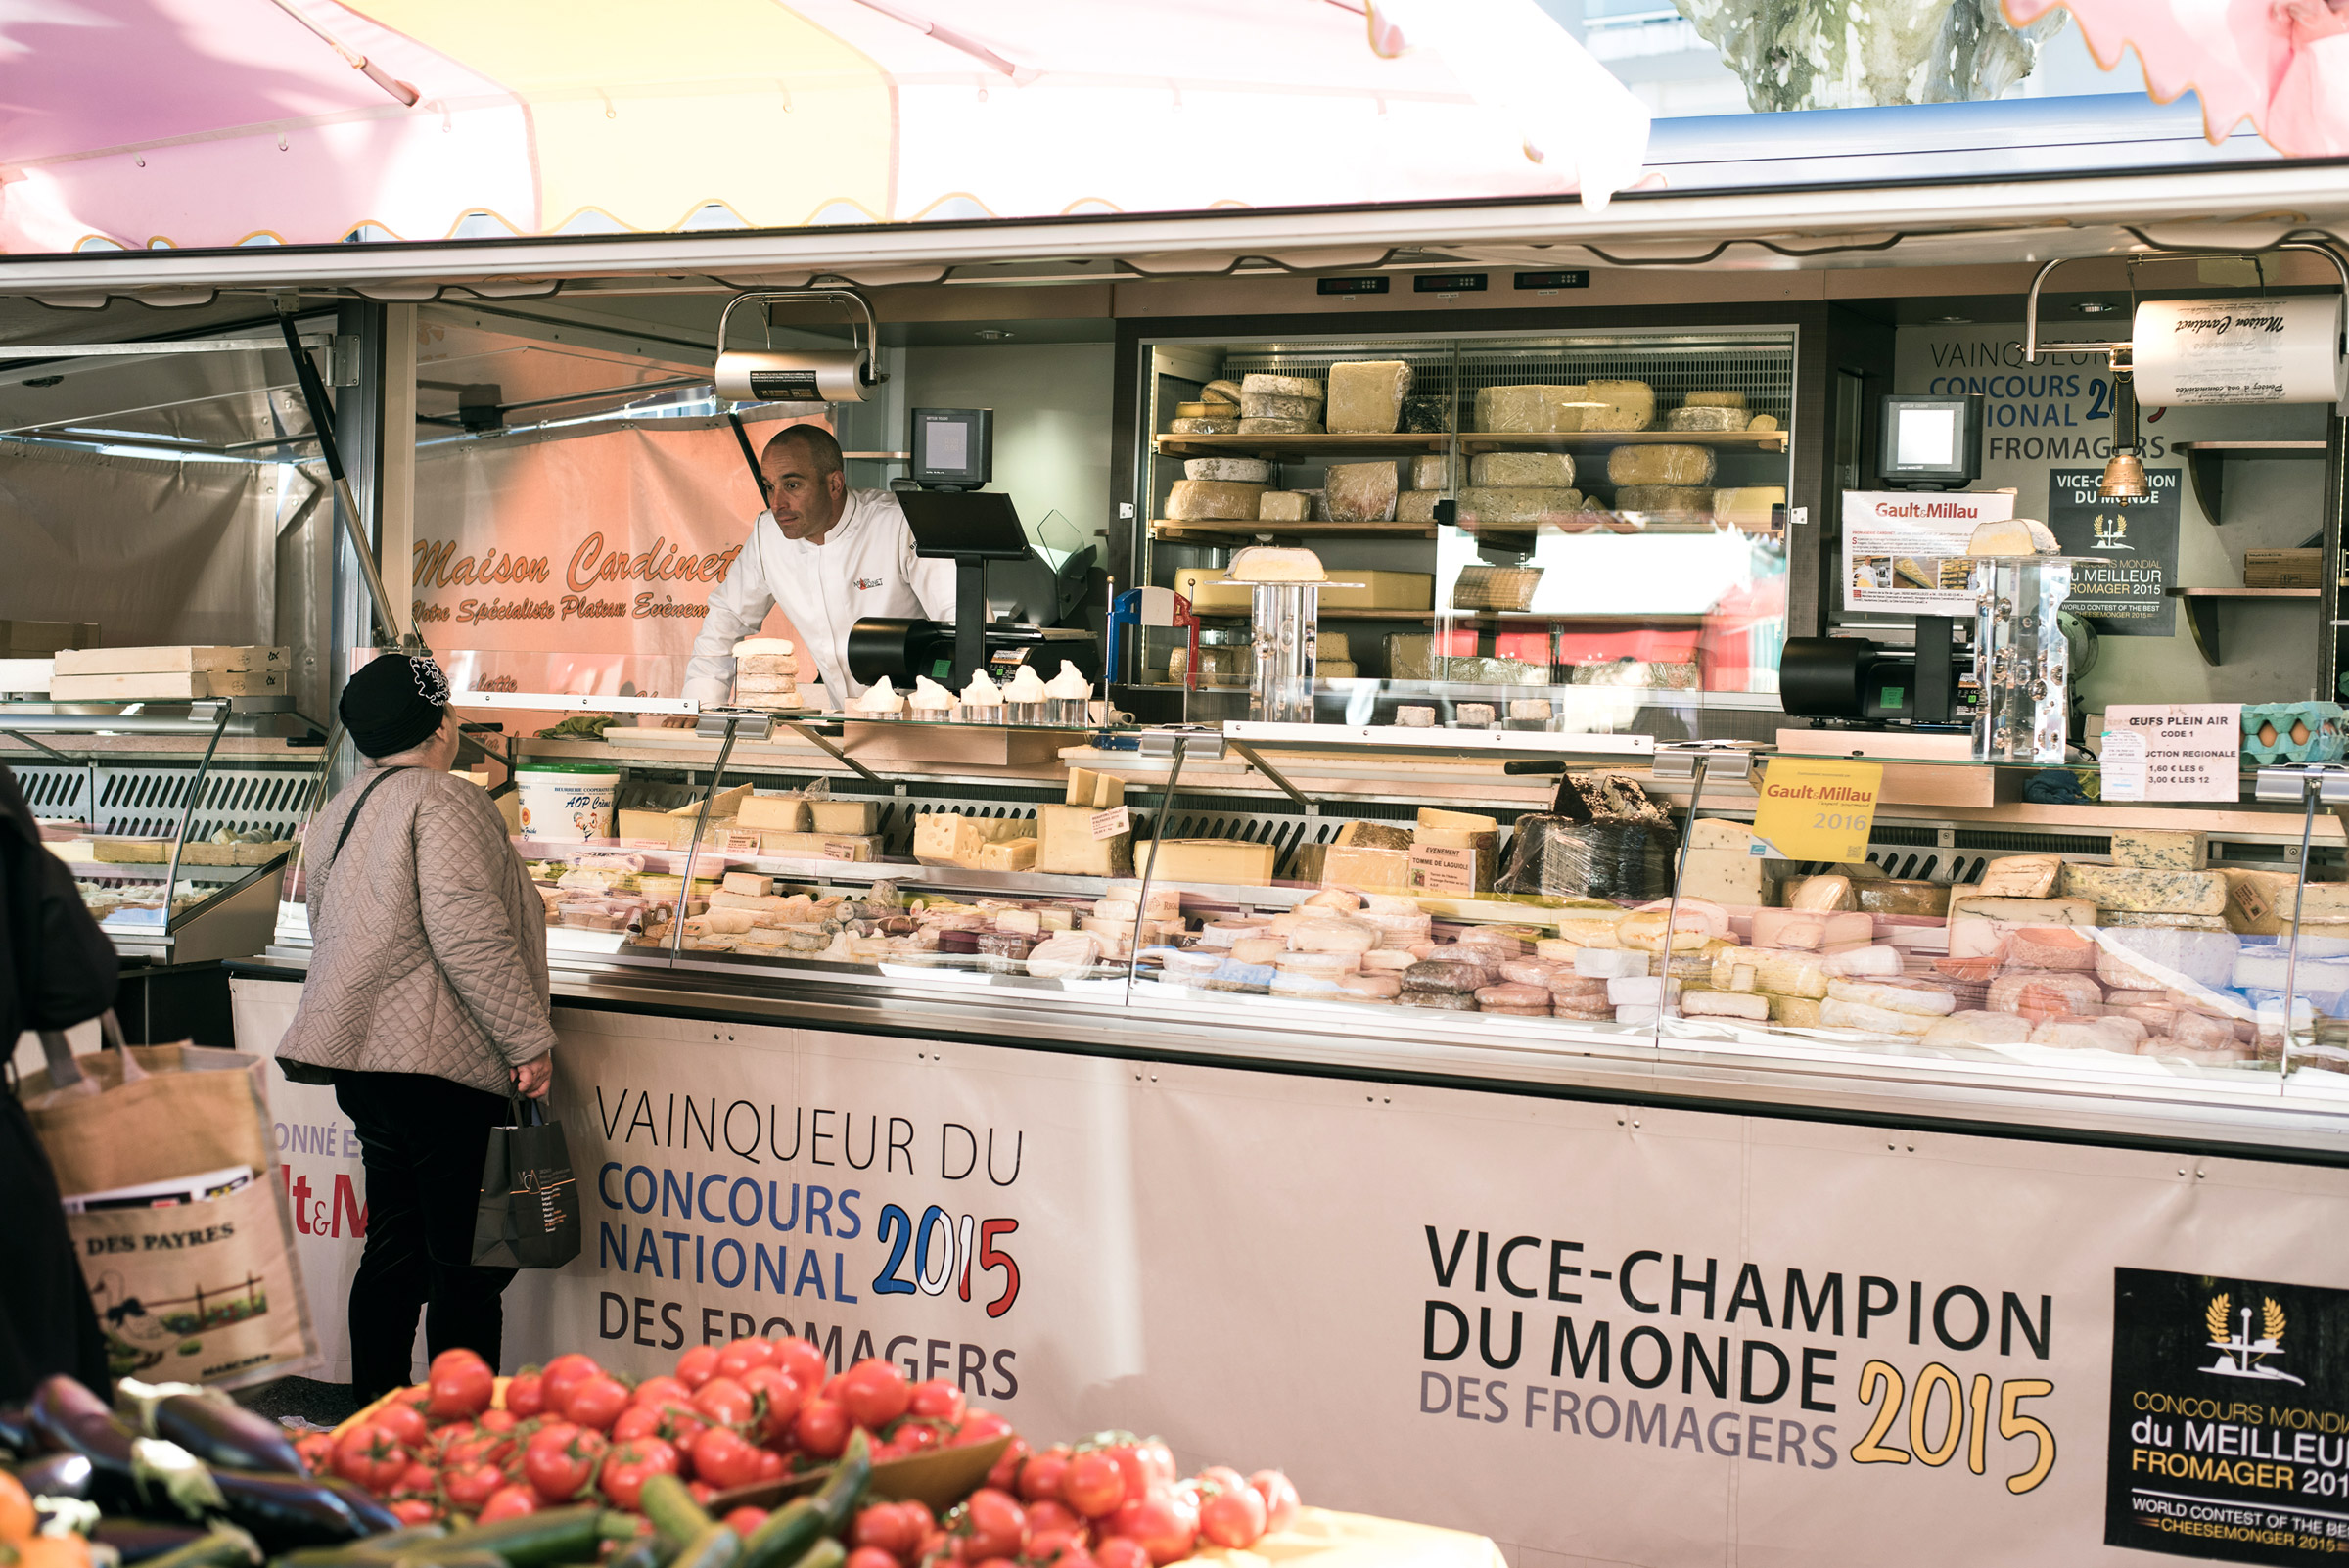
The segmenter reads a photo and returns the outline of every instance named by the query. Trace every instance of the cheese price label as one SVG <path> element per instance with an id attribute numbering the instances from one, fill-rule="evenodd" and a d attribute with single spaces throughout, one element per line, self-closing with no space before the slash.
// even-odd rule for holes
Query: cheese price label
<path id="1" fill-rule="evenodd" d="M 1091 836 L 1096 841 L 1115 837 L 1132 832 L 1129 807 L 1122 806 L 1095 812 L 1089 820 Z"/>
<path id="2" fill-rule="evenodd" d="M 1882 779 L 1882 764 L 1850 761 L 1778 757 L 1768 761 L 1753 831 L 1778 854 L 1792 860 L 1840 862 L 1865 860 Z"/>

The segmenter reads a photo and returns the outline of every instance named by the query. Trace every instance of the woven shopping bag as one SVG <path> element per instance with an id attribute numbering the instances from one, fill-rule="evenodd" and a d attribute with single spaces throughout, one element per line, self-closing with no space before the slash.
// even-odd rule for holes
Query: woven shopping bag
<path id="1" fill-rule="evenodd" d="M 581 1247 L 581 1227 L 566 1135 L 560 1124 L 545 1121 L 540 1101 L 510 1099 L 514 1125 L 491 1128 L 484 1161 L 472 1256 L 475 1266 L 522 1268 L 559 1268 L 577 1256 Z"/>

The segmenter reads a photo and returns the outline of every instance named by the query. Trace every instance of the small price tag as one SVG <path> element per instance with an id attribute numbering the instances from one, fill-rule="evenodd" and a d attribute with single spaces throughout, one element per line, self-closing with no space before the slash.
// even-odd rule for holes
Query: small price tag
<path id="1" fill-rule="evenodd" d="M 2231 897 L 2240 910 L 2254 924 L 2266 920 L 2274 907 L 2274 903 L 2257 886 L 2252 880 L 2246 877 L 2236 882 L 2231 891 Z"/>
<path id="2" fill-rule="evenodd" d="M 1412 848 L 1408 857 L 1411 885 L 1415 890 L 1436 893 L 1474 894 L 1477 890 L 1478 853 L 1474 849 L 1420 845 Z"/>
<path id="3" fill-rule="evenodd" d="M 835 841 L 827 841 L 823 847 L 825 859 L 835 861 L 852 861 L 855 857 L 855 845 Z"/>
<path id="4" fill-rule="evenodd" d="M 2099 751 L 2100 776 L 2099 798 L 2106 802 L 2142 802 L 2147 798 L 2146 761 L 2147 746 L 2143 736 L 2137 733 L 2106 729 L 2102 733 Z"/>
<path id="5" fill-rule="evenodd" d="M 1122 806 L 1095 812 L 1090 819 L 1091 835 L 1096 841 L 1131 833 L 1129 807 Z"/>
<path id="6" fill-rule="evenodd" d="M 1780 756 L 1768 763 L 1753 830 L 1777 855 L 1796 860 L 1841 862 L 1865 860 L 1883 773 L 1880 763 Z"/>

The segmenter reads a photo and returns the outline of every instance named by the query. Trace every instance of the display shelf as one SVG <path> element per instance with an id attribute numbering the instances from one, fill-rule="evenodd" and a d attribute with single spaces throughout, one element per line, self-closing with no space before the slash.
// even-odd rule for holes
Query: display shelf
<path id="1" fill-rule="evenodd" d="M 1667 444 L 1706 446 L 1724 450 L 1781 454 L 1787 449 L 1788 432 L 1781 430 L 1759 432 L 1682 432 L 1650 430 L 1635 432 L 1591 432 L 1530 434 L 1464 432 L 1458 436 L 1462 451 L 1471 454 L 1497 451 L 1529 451 L 1604 452 L 1619 446 Z"/>
<path id="2" fill-rule="evenodd" d="M 2322 459 L 2327 442 L 2319 440 L 2218 440 L 2174 442 L 2171 449 L 2187 455 L 2190 484 L 2206 519 L 2215 526 L 2224 522 L 2222 508 L 2225 463 L 2229 460 L 2297 460 Z"/>
<path id="3" fill-rule="evenodd" d="M 1154 450 L 1161 455 L 1182 457 L 1255 456 L 1267 459 L 1287 458 L 1305 459 L 1362 456 L 1440 454 L 1448 450 L 1451 438 L 1448 433 L 1392 433 L 1388 434 L 1332 434 L 1280 436 L 1163 434 L 1154 438 Z"/>
<path id="4" fill-rule="evenodd" d="M 1152 520 L 1150 527 L 1153 539 L 1164 542 L 1224 544 L 1235 538 L 1266 537 L 1313 539 L 1436 538 L 1438 525 L 1393 521 L 1355 523 L 1317 522 L 1268 522 L 1262 520 Z"/>
<path id="5" fill-rule="evenodd" d="M 2314 588 L 2237 587 L 2174 587 L 2167 590 L 2169 596 L 2182 600 L 2194 643 L 2206 664 L 2215 667 L 2224 663 L 2218 621 L 2218 607 L 2224 602 L 2266 599 L 2317 601 L 2324 590 Z"/>

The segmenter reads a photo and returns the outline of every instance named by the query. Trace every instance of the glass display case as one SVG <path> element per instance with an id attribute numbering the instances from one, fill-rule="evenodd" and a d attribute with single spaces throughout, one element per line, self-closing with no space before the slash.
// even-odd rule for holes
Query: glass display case
<path id="1" fill-rule="evenodd" d="M 1249 588 L 1227 579 L 1232 550 L 1258 543 L 1313 550 L 1334 584 L 1319 595 L 1318 708 L 1325 721 L 1767 738 L 1787 608 L 1787 505 L 1797 338 L 1793 327 L 1338 340 L 1170 340 L 1147 344 L 1142 406 L 1151 433 L 1139 474 L 1137 580 L 1180 593 L 1196 625 L 1147 626 L 1115 678 L 1167 693 L 1148 713 L 1197 719 L 1247 715 Z M 1372 372 L 1393 388 L 1393 428 L 1384 402 L 1359 391 Z"/>

